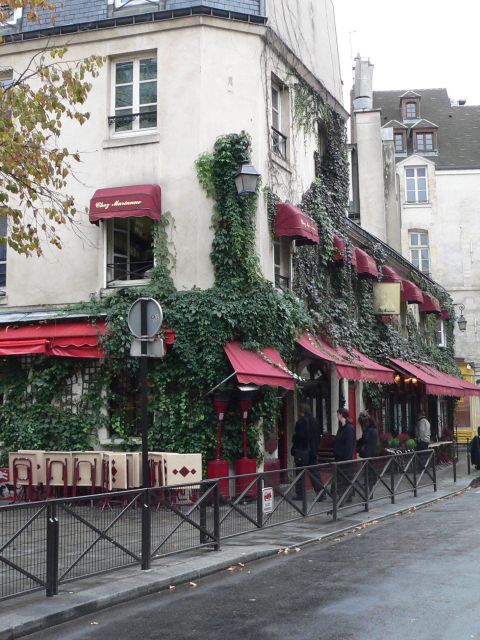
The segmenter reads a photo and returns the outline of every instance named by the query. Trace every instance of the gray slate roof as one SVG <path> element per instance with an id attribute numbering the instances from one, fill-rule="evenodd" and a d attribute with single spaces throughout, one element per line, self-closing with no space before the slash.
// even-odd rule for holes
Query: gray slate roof
<path id="1" fill-rule="evenodd" d="M 422 119 L 426 119 L 438 125 L 438 155 L 434 156 L 428 155 L 429 159 L 433 161 L 438 169 L 480 169 L 480 106 L 451 106 L 446 88 L 436 89 L 414 89 L 421 96 L 420 107 L 420 114 Z M 405 93 L 405 89 L 391 91 L 373 91 L 373 107 L 381 110 L 381 119 L 382 125 L 393 119 L 402 121 L 400 106 L 400 96 Z"/>

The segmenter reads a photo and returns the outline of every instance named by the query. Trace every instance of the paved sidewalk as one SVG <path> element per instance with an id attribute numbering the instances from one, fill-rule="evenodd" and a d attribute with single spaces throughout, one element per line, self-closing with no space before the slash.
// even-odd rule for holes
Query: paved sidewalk
<path id="1" fill-rule="evenodd" d="M 192 582 L 216 572 L 232 570 L 248 570 L 247 563 L 284 552 L 293 552 L 307 544 L 344 536 L 356 529 L 366 527 L 465 491 L 476 478 L 480 479 L 479 472 L 472 470 L 471 475 L 467 475 L 465 452 L 460 451 L 460 462 L 457 467 L 457 483 L 453 482 L 452 466 L 440 467 L 437 472 L 437 493 L 430 487 L 420 488 L 417 499 L 410 493 L 397 496 L 395 506 L 388 499 L 371 504 L 369 512 L 354 504 L 339 512 L 338 520 L 333 522 L 319 516 L 297 520 L 286 524 L 245 534 L 223 541 L 220 551 L 199 550 L 166 557 L 156 561 L 152 569 L 148 571 L 141 571 L 139 567 L 131 567 L 61 585 L 59 595 L 48 599 L 42 591 L 19 597 L 0 603 L 0 640 L 12 640 L 92 612 L 184 583 Z"/>

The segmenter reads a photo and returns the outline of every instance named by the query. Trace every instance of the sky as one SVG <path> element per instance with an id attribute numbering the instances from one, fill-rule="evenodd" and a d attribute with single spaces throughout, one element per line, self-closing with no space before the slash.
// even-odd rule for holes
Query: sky
<path id="1" fill-rule="evenodd" d="M 348 96 L 352 83 L 352 58 L 359 54 L 374 63 L 373 90 L 418 89 L 446 87 L 451 100 L 466 99 L 468 105 L 480 104 L 480 2 L 476 0 L 457 0 L 450 2 L 443 0 L 417 0 L 407 4 L 391 0 L 334 0 L 340 59 L 345 93 L 345 105 L 349 104 Z"/>

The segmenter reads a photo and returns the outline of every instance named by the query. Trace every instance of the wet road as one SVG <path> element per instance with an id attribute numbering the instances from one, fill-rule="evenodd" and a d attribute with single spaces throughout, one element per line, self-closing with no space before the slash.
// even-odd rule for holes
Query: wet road
<path id="1" fill-rule="evenodd" d="M 369 527 L 336 541 L 311 545 L 298 552 L 255 563 L 199 581 L 196 586 L 188 585 L 100 612 L 31 636 L 29 640 L 121 640 L 126 639 L 159 640 L 284 640 L 480 640 L 480 490 L 474 489 L 463 496 L 439 502 L 428 508 L 396 518 L 385 524 Z"/>

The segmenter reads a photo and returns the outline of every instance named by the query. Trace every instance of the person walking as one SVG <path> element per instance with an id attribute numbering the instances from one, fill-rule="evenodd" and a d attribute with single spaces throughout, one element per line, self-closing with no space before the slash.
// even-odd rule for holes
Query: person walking
<path id="1" fill-rule="evenodd" d="M 362 436 L 357 442 L 357 449 L 358 455 L 362 458 L 369 458 L 377 456 L 378 432 L 374 419 L 365 411 L 363 411 L 359 414 L 358 423 L 360 425 L 362 432 Z"/>
<path id="2" fill-rule="evenodd" d="M 471 440 L 470 445 L 470 452 L 472 466 L 473 464 L 477 470 L 480 470 L 480 426 L 477 429 L 477 435 Z"/>
<path id="3" fill-rule="evenodd" d="M 348 408 L 339 408 L 337 412 L 339 427 L 335 438 L 334 449 L 335 462 L 343 462 L 353 460 L 356 439 L 355 434 L 355 430 L 350 420 Z M 343 464 L 338 467 L 337 472 L 337 494 L 340 497 L 347 493 L 346 502 L 352 502 L 353 490 L 347 491 L 350 486 L 352 474 L 352 464 Z"/>
<path id="4" fill-rule="evenodd" d="M 299 407 L 299 418 L 296 423 L 292 443 L 291 454 L 294 456 L 296 468 L 317 464 L 317 456 L 320 438 L 322 434 L 322 429 L 317 421 L 311 414 L 309 405 L 302 403 Z M 314 489 L 318 493 L 321 488 L 318 469 L 313 469 L 309 472 Z M 302 489 L 302 481 L 300 480 L 295 483 L 295 500 L 303 500 Z M 301 472 L 297 470 L 296 476 Z"/>

